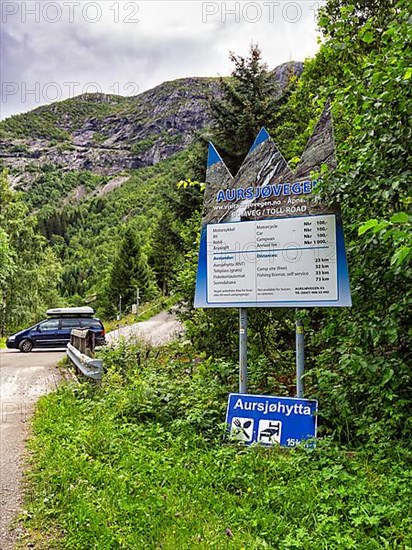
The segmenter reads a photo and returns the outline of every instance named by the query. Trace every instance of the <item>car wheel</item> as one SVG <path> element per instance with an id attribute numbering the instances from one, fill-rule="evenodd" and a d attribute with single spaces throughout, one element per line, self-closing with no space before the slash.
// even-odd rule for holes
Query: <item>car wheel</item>
<path id="1" fill-rule="evenodd" d="M 33 347 L 33 343 L 32 341 L 28 339 L 25 339 L 21 341 L 19 345 L 19 350 L 24 353 L 28 353 L 32 351 Z"/>

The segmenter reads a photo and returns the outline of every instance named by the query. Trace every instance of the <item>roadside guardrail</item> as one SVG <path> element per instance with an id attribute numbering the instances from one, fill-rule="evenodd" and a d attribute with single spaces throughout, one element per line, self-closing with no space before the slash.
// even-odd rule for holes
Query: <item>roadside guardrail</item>
<path id="1" fill-rule="evenodd" d="M 68 343 L 66 353 L 69 358 L 78 370 L 85 376 L 94 380 L 101 380 L 103 375 L 103 359 L 94 359 L 95 339 L 94 331 L 88 330 L 73 329 L 71 333 L 70 343 Z"/>

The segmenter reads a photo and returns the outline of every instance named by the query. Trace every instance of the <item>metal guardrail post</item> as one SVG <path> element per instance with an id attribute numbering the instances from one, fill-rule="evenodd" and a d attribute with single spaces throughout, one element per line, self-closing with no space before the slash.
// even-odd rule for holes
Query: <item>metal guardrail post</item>
<path id="1" fill-rule="evenodd" d="M 70 342 L 67 346 L 67 355 L 77 369 L 87 377 L 96 380 L 101 380 L 103 375 L 103 361 L 100 359 L 94 359 L 95 339 L 95 334 L 89 330 L 85 330 L 73 329 L 70 338 Z"/>

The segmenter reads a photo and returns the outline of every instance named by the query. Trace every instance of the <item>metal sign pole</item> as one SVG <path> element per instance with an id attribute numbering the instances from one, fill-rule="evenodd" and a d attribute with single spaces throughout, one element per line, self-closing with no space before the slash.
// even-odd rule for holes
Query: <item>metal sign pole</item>
<path id="1" fill-rule="evenodd" d="M 304 398 L 304 382 L 303 378 L 304 372 L 304 330 L 302 321 L 296 317 L 296 396 L 300 398 Z"/>
<path id="2" fill-rule="evenodd" d="M 239 311 L 239 393 L 247 393 L 248 380 L 247 377 L 247 308 L 240 308 Z"/>

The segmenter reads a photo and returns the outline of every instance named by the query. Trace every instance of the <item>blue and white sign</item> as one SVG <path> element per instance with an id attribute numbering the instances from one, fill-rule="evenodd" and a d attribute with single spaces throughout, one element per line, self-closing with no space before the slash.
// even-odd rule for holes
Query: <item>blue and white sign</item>
<path id="1" fill-rule="evenodd" d="M 339 207 L 321 204 L 316 189 L 319 181 L 312 177 L 326 168 L 333 171 L 336 164 L 331 113 L 328 103 L 320 119 L 296 169 L 292 170 L 266 131 L 262 129 L 236 175 L 232 176 L 214 146 L 210 143 L 209 150 L 195 297 L 195 307 L 212 308 L 239 307 L 331 307 L 351 305 L 348 268 L 345 250 L 342 218 Z"/>
<path id="2" fill-rule="evenodd" d="M 226 422 L 229 427 L 231 438 L 247 444 L 258 443 L 264 445 L 279 445 L 287 447 L 293 447 L 305 440 L 316 438 L 318 404 L 316 400 L 233 393 L 229 395 Z"/>

